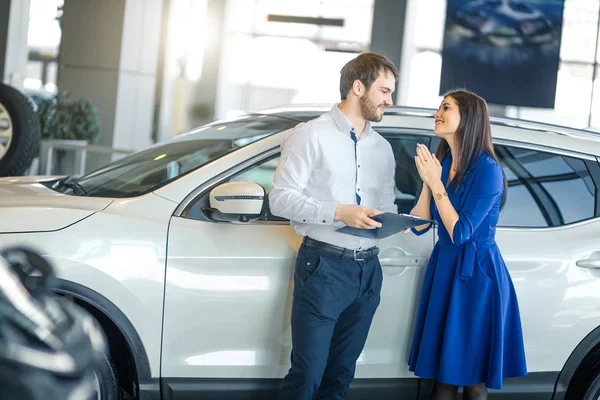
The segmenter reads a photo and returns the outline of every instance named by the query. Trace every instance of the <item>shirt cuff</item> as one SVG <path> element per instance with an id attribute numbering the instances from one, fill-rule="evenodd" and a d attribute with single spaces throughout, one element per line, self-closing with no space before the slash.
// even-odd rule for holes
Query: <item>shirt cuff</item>
<path id="1" fill-rule="evenodd" d="M 334 202 L 321 202 L 319 209 L 317 213 L 317 219 L 316 223 L 319 224 L 326 225 L 324 224 L 330 225 L 334 223 L 335 212 L 338 204 Z"/>

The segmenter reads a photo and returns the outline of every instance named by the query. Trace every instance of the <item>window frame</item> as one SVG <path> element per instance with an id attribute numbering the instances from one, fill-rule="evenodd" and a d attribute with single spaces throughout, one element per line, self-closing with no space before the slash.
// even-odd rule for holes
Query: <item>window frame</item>
<path id="1" fill-rule="evenodd" d="M 427 145 L 430 149 L 437 148 L 439 141 L 439 137 L 435 135 L 432 131 L 415 128 L 402 128 L 381 126 L 374 128 L 391 146 L 390 139 L 398 139 L 414 137 L 415 139 L 422 138 L 428 141 Z M 417 191 L 415 195 L 415 205 L 418 200 L 422 188 L 422 181 L 417 187 Z M 395 178 L 395 189 L 399 190 L 396 186 L 397 182 Z M 395 152 L 392 145 L 392 150 L 395 156 Z M 395 158 L 395 162 L 397 165 L 397 159 Z"/>
<path id="2" fill-rule="evenodd" d="M 542 230 L 546 231 L 551 230 L 562 229 L 580 224 L 587 223 L 600 219 L 600 159 L 593 155 L 562 149 L 532 143 L 520 142 L 504 139 L 497 139 L 493 138 L 493 142 L 494 146 L 503 146 L 529 150 L 536 151 L 558 156 L 563 156 L 577 159 L 583 162 L 586 166 L 596 189 L 594 201 L 594 216 L 581 220 L 559 225 L 540 227 L 542 226 L 532 227 L 522 226 L 502 225 L 498 222 L 497 229 L 506 230 L 528 230 L 533 231 Z"/>
<path id="3" fill-rule="evenodd" d="M 195 213 L 193 216 L 189 213 L 193 211 L 194 206 L 203 201 L 207 201 L 211 190 L 220 185 L 229 181 L 232 176 L 243 172 L 261 163 L 280 156 L 280 146 L 277 146 L 248 159 L 221 173 L 206 182 L 191 192 L 178 208 L 174 215 L 188 219 L 214 223 L 220 223 L 210 219 L 200 211 Z M 251 222 L 245 224 L 269 223 L 278 224 L 289 224 L 288 220 L 260 220 Z"/>
<path id="4" fill-rule="evenodd" d="M 259 164 L 280 156 L 280 145 L 244 161 L 218 175 L 199 187 L 188 195 L 186 199 L 178 208 L 174 215 L 189 219 L 206 222 L 217 223 L 217 222 L 209 219 L 201 212 L 194 210 L 194 206 L 201 202 L 206 202 L 211 190 L 221 184 L 228 182 L 230 178 L 245 171 Z M 374 130 L 387 140 L 395 137 L 409 137 L 411 136 L 427 138 L 431 146 L 439 141 L 432 131 L 412 128 L 402 128 L 387 126 L 375 126 Z M 277 219 L 260 219 L 245 224 L 289 224 L 289 220 L 277 217 Z M 418 200 L 418 192 L 416 197 Z"/>
<path id="5" fill-rule="evenodd" d="M 529 230 L 533 231 L 542 230 L 546 231 L 565 228 L 580 224 L 587 223 L 600 219 L 600 158 L 590 154 L 577 152 L 538 144 L 499 138 L 492 138 L 494 145 L 505 146 L 543 152 L 555 155 L 575 158 L 585 162 L 592 180 L 596 187 L 594 216 L 590 218 L 557 226 L 537 227 L 528 227 L 504 225 L 497 224 L 497 229 L 504 230 Z M 233 176 L 243 172 L 262 162 L 265 162 L 280 155 L 280 146 L 277 146 L 248 159 L 212 178 L 191 192 L 173 215 L 189 219 L 215 223 L 202 214 L 194 218 L 188 215 L 193 206 L 203 198 L 207 198 L 213 188 L 228 181 Z M 387 140 L 394 137 L 420 136 L 430 138 L 430 149 L 435 149 L 439 143 L 439 138 L 432 131 L 415 128 L 407 128 L 388 126 L 375 126 L 374 129 Z M 289 224 L 289 220 L 259 220 L 248 224 Z"/>

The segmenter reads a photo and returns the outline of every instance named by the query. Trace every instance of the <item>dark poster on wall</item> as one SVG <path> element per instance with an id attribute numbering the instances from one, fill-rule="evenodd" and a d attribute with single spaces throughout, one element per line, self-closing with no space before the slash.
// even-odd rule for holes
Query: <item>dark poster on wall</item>
<path id="1" fill-rule="evenodd" d="M 455 88 L 467 88 L 482 96 L 489 103 L 520 106 L 550 108 L 554 107 L 559 59 L 564 0 L 448 0 L 442 55 L 443 59 L 440 86 L 440 94 Z"/>

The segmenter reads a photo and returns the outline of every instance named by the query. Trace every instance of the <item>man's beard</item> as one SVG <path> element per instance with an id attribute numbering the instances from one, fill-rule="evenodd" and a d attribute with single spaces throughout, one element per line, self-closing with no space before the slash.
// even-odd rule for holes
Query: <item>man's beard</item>
<path id="1" fill-rule="evenodd" d="M 359 102 L 362 115 L 366 120 L 373 122 L 379 122 L 382 120 L 383 114 L 379 115 L 377 114 L 378 106 L 374 102 L 369 99 L 367 94 L 366 94 L 359 98 Z"/>

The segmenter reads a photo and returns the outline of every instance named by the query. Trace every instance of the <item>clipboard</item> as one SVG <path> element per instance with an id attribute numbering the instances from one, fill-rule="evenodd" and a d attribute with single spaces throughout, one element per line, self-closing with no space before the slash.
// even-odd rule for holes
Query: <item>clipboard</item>
<path id="1" fill-rule="evenodd" d="M 398 214 L 386 212 L 372 217 L 370 218 L 381 223 L 383 227 L 372 229 L 355 228 L 347 226 L 337 229 L 338 232 L 373 239 L 381 239 L 397 233 L 409 228 L 434 222 L 433 220 L 425 219 L 409 214 Z"/>

